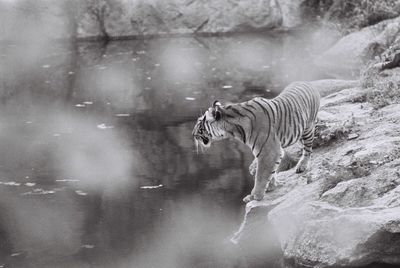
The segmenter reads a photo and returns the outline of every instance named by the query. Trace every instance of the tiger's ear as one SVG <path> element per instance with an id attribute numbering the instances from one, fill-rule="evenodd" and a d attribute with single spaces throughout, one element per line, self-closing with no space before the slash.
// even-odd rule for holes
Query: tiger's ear
<path id="1" fill-rule="evenodd" d="M 213 103 L 212 107 L 215 108 L 222 105 L 221 104 L 218 100 L 217 101 L 216 99 Z"/>
<path id="2" fill-rule="evenodd" d="M 212 114 L 215 120 L 217 121 L 221 119 L 222 117 L 221 107 L 221 103 L 217 100 L 215 102 L 214 100 L 212 107 L 213 109 Z"/>

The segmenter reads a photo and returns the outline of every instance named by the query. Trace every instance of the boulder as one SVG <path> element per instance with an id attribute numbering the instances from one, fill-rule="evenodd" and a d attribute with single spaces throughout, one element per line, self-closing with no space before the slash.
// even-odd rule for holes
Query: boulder
<path id="1" fill-rule="evenodd" d="M 366 27 L 359 31 L 351 33 L 343 37 L 329 49 L 315 58 L 314 61 L 316 65 L 332 73 L 336 73 L 340 74 L 347 73 L 352 70 L 357 70 L 370 59 L 380 54 L 394 42 L 400 31 L 400 17 L 383 21 L 375 25 Z"/>
<path id="2" fill-rule="evenodd" d="M 106 35 L 112 38 L 147 35 L 172 34 L 213 33 L 235 32 L 240 31 L 269 29 L 279 27 L 282 21 L 281 11 L 276 0 L 270 0 L 230 1 L 226 0 L 218 1 L 192 0 L 184 0 L 162 1 L 158 0 L 148 1 L 122 1 L 116 0 L 91 2 L 88 0 L 86 6 L 86 11 L 79 22 L 78 38 L 100 37 Z M 103 27 L 104 31 L 94 31 L 93 29 L 100 29 Z"/>
<path id="3" fill-rule="evenodd" d="M 337 133 L 340 129 L 345 131 L 331 139 L 320 144 L 315 148 L 311 165 L 305 174 L 295 174 L 294 169 L 278 173 L 277 178 L 281 185 L 277 190 L 267 194 L 262 201 L 253 201 L 247 204 L 245 219 L 240 229 L 234 236 L 234 242 L 240 245 L 247 243 L 248 233 L 256 233 L 260 236 L 267 236 L 271 239 L 278 239 L 283 252 L 284 258 L 300 265 L 324 267 L 351 266 L 360 266 L 375 262 L 400 265 L 400 202 L 398 198 L 400 191 L 400 176 L 399 172 L 400 160 L 400 124 L 400 104 L 388 105 L 377 112 L 371 104 L 365 102 L 365 98 L 359 98 L 367 92 L 360 88 L 344 89 L 326 97 L 321 101 L 320 121 L 325 126 L 324 133 Z M 262 224 L 259 213 L 265 217 Z"/>

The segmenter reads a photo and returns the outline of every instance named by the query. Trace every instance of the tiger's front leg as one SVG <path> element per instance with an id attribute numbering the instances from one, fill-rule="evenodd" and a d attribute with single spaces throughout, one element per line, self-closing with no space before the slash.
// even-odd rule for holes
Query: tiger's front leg
<path id="1" fill-rule="evenodd" d="M 253 158 L 255 159 L 253 160 L 249 167 L 249 171 L 250 175 L 254 176 L 256 174 L 257 166 L 257 158 Z"/>
<path id="2" fill-rule="evenodd" d="M 242 200 L 247 203 L 252 200 L 262 200 L 264 196 L 265 190 L 267 185 L 276 173 L 277 166 L 278 166 L 281 153 L 280 146 L 276 141 L 269 141 L 264 145 L 265 150 L 261 152 L 255 160 L 256 162 L 255 183 L 250 195 L 247 196 Z"/>

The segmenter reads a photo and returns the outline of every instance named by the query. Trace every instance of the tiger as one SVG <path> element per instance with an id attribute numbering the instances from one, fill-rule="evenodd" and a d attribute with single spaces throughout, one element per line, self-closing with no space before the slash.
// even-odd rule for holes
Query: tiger
<path id="1" fill-rule="evenodd" d="M 254 176 L 254 185 L 250 194 L 242 199 L 246 203 L 255 200 L 263 200 L 265 191 L 276 189 L 275 174 L 284 154 L 283 149 L 301 140 L 302 146 L 302 155 L 296 166 L 296 173 L 302 173 L 307 169 L 312 151 L 316 121 L 320 103 L 320 95 L 317 89 L 306 82 L 293 82 L 286 87 L 277 97 L 270 99 L 259 97 L 240 103 L 228 103 L 224 105 L 217 99 L 207 111 L 198 118 L 192 133 L 197 149 L 199 145 L 205 148 L 210 147 L 212 142 L 229 138 L 236 139 L 245 144 L 251 149 L 254 159 L 250 167 L 250 174 Z"/>

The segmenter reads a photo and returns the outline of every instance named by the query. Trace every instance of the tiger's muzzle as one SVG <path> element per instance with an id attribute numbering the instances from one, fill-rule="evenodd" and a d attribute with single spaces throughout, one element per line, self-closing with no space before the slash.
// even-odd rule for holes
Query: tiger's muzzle
<path id="1" fill-rule="evenodd" d="M 212 138 L 212 136 L 208 133 L 203 124 L 204 120 L 200 120 L 202 121 L 198 121 L 193 130 L 192 134 L 196 141 L 198 142 L 202 145 L 206 147 L 208 147 Z"/>

